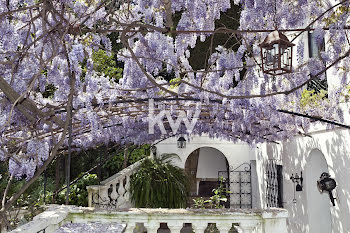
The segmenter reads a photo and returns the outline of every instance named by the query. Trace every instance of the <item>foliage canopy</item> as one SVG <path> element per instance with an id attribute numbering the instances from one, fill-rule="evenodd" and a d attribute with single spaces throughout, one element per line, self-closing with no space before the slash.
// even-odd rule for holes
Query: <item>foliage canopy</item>
<path id="1" fill-rule="evenodd" d="M 306 85 L 326 71 L 335 75 L 339 85 L 328 91 L 329 101 L 320 103 L 324 106 L 305 109 L 305 113 L 320 116 L 327 119 L 344 121 L 343 112 L 338 104 L 343 100 L 349 80 L 350 53 L 347 37 L 348 1 L 339 2 L 332 6 L 326 1 L 244 0 L 205 0 L 201 1 L 185 0 L 149 0 L 115 1 L 22 0 L 18 1 L 0 1 L 0 160 L 7 164 L 10 175 L 18 179 L 27 179 L 20 191 L 7 200 L 0 211 L 1 215 L 40 175 L 61 150 L 66 150 L 69 144 L 68 135 L 72 127 L 72 149 L 79 150 L 110 143 L 139 145 L 177 134 L 203 134 L 233 141 L 240 140 L 251 144 L 268 141 L 283 140 L 310 128 L 310 119 L 283 113 L 280 109 L 300 112 L 301 94 Z M 272 77 L 261 72 L 259 58 L 260 50 L 258 45 L 275 27 L 289 30 L 285 33 L 296 45 L 296 60 L 293 73 Z M 183 110 L 190 119 L 198 108 L 201 112 L 192 133 L 183 128 L 173 133 L 168 126 L 176 124 L 168 119 L 177 117 L 178 112 Z M 326 49 L 317 58 L 305 59 L 307 43 L 302 39 L 310 29 L 318 42 L 326 39 Z M 149 121 L 160 118 L 164 121 L 167 135 L 158 127 L 153 134 L 149 133 Z M 225 14 L 229 17 L 237 17 L 234 25 L 218 24 Z M 155 99 L 155 115 L 149 115 L 149 99 Z M 156 114 L 166 109 L 168 113 L 166 118 Z M 200 50 L 209 50 L 203 60 L 203 53 L 195 54 Z M 220 42 L 208 38 L 222 37 Z M 295 30 L 304 30 L 308 26 L 304 32 L 298 34 Z M 114 82 L 100 76 L 109 76 Z M 197 56 L 199 61 L 203 66 L 196 64 Z"/>

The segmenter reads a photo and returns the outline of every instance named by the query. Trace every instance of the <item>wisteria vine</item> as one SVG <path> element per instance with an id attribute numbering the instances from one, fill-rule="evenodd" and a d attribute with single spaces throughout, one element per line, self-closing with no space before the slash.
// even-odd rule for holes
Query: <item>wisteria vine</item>
<path id="1" fill-rule="evenodd" d="M 349 41 L 347 33 L 348 12 L 339 12 L 340 7 L 347 8 L 348 0 L 334 7 L 323 1 L 285 0 L 204 0 L 200 1 L 186 0 L 136 0 L 126 1 L 106 0 L 102 1 L 90 0 L 12 0 L 0 2 L 0 134 L 0 161 L 8 161 L 10 174 L 18 179 L 23 178 L 32 181 L 44 166 L 54 158 L 58 150 L 68 145 L 67 131 L 70 120 L 72 121 L 73 147 L 79 150 L 105 143 L 136 144 L 150 143 L 164 136 L 158 128 L 153 135 L 148 133 L 148 99 L 154 99 L 157 111 L 168 109 L 176 119 L 178 110 L 185 110 L 190 118 L 201 102 L 201 114 L 192 134 L 211 136 L 233 141 L 241 140 L 251 144 L 261 142 L 287 139 L 302 130 L 306 132 L 310 124 L 310 119 L 286 114 L 276 110 L 283 109 L 300 112 L 301 91 L 311 79 L 321 76 L 326 71 L 339 78 L 340 88 L 329 92 L 332 101 L 324 100 L 318 108 L 309 108 L 306 113 L 342 122 L 344 117 L 338 106 L 342 92 L 348 81 L 349 57 Z M 305 59 L 305 43 L 300 39 L 295 50 L 297 54 L 293 73 L 277 77 L 272 77 L 261 72 L 258 45 L 270 31 L 276 29 L 312 29 L 318 42 L 326 40 L 326 49 L 319 58 Z M 204 69 L 194 71 L 189 60 L 191 53 L 198 43 L 207 40 L 214 33 L 232 33 L 239 41 L 238 49 L 227 48 L 222 45 L 212 48 Z M 100 48 L 111 54 L 113 42 L 124 45 L 115 55 L 119 62 L 124 62 L 123 78 L 115 83 L 96 70 L 92 57 Z M 240 6 L 239 28 L 220 32 L 215 26 L 215 21 L 234 4 Z M 48 85 L 54 86 L 54 94 L 48 98 L 42 94 Z M 6 209 L 16 197 L 8 199 L 4 197 L 2 210 Z M 118 38 L 111 42 L 109 33 L 117 33 Z M 298 33 L 292 31 L 285 33 L 291 38 L 296 37 Z M 171 82 L 164 77 L 164 73 L 173 75 Z M 186 134 L 185 129 L 180 129 L 179 134 Z"/>

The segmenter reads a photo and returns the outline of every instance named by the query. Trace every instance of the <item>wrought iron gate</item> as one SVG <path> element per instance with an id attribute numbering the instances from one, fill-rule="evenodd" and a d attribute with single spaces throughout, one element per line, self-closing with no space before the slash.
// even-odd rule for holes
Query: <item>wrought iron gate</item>
<path id="1" fill-rule="evenodd" d="M 252 196 L 251 173 L 251 165 L 248 163 L 244 163 L 232 170 L 230 166 L 229 175 L 227 171 L 219 171 L 218 174 L 219 177 L 224 177 L 228 185 L 227 189 L 232 192 L 228 195 L 227 194 L 229 206 L 233 208 L 252 208 Z"/>
<path id="2" fill-rule="evenodd" d="M 283 182 L 282 169 L 283 169 L 282 165 L 278 164 L 278 160 L 268 160 L 265 167 L 266 171 L 266 199 L 267 207 L 283 207 Z"/>

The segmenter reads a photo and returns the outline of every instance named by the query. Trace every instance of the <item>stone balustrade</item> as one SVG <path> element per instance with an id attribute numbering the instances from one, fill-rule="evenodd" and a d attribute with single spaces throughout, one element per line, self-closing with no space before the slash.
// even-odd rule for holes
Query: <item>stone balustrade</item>
<path id="1" fill-rule="evenodd" d="M 274 208 L 264 210 L 246 209 L 135 209 L 137 208 L 109 210 L 85 207 L 65 206 L 54 206 L 33 219 L 35 220 L 20 227 L 12 232 L 31 233 L 42 232 L 45 228 L 45 233 L 53 232 L 65 223 L 104 223 L 108 224 L 113 223 L 120 223 L 126 226 L 125 233 L 142 232 L 140 226 L 149 233 L 156 233 L 160 227 L 161 223 L 169 228 L 169 230 L 160 230 L 159 232 L 177 233 L 184 232 L 183 225 L 190 226 L 191 230 L 187 232 L 203 233 L 209 224 L 215 224 L 220 233 L 228 233 L 234 225 L 238 229 L 232 232 L 249 233 L 287 233 L 286 220 L 288 214 L 286 210 Z"/>
<path id="2" fill-rule="evenodd" d="M 100 185 L 94 185 L 86 187 L 88 192 L 88 206 L 91 207 L 114 208 L 128 208 L 132 207 L 132 203 L 130 201 L 130 194 L 129 190 L 130 186 L 130 178 L 137 170 L 143 160 L 141 160 L 126 168 L 114 175 L 103 181 L 102 181 Z"/>
<path id="3" fill-rule="evenodd" d="M 84 217 L 86 219 L 81 219 L 79 214 L 77 215 L 72 214 L 71 217 L 74 222 L 81 221 L 83 222 L 87 220 L 92 221 L 97 221 L 100 219 L 107 219 L 104 216 L 108 215 L 108 221 L 119 220 L 127 225 L 125 233 L 133 233 L 137 224 L 143 224 L 148 233 L 156 233 L 160 227 L 160 223 L 166 223 L 171 233 L 180 233 L 185 224 L 190 224 L 195 233 L 204 233 L 208 226 L 208 224 L 215 224 L 220 233 L 229 233 L 234 224 L 239 232 L 246 233 L 287 233 L 286 220 L 288 214 L 286 210 L 280 209 L 257 210 L 249 209 L 140 209 L 132 208 L 127 210 L 114 213 L 104 211 L 100 212 L 95 212 Z"/>

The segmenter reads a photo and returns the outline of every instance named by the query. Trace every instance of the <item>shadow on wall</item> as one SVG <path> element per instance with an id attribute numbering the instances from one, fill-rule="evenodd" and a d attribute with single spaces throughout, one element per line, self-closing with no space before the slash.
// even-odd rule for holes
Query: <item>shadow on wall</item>
<path id="1" fill-rule="evenodd" d="M 331 209 L 333 226 L 334 232 L 350 232 L 350 184 L 349 180 L 350 176 L 350 144 L 348 143 L 350 139 L 349 131 L 344 130 L 338 133 L 334 133 L 334 135 L 331 139 L 326 142 L 327 154 L 331 155 L 330 161 L 328 164 L 331 174 L 336 181 L 337 182 L 337 186 L 334 193 L 336 200 L 336 206 Z"/>
<path id="2" fill-rule="evenodd" d="M 313 195 L 327 195 L 322 201 L 327 201 L 331 214 L 331 220 L 330 222 L 333 233 L 346 233 L 350 228 L 350 184 L 349 180 L 350 174 L 350 144 L 346 143 L 350 140 L 349 132 L 344 130 L 333 130 L 335 131 L 313 135 L 312 138 L 301 137 L 297 137 L 283 143 L 281 150 L 271 149 L 267 150 L 270 157 L 277 158 L 282 155 L 284 175 L 284 206 L 289 212 L 288 225 L 290 233 L 315 233 L 310 225 L 310 215 L 312 211 L 307 211 L 316 203 L 312 203 L 312 197 L 307 197 L 307 185 L 304 181 L 304 191 L 295 193 L 296 203 L 292 202 L 294 195 L 294 186 L 292 182 L 289 178 L 292 173 L 299 173 L 308 169 L 308 163 L 311 155 L 316 148 L 323 154 L 327 162 L 328 169 L 332 177 L 336 180 L 337 184 L 334 194 L 336 198 L 336 206 L 332 207 L 327 194 L 319 194 L 314 193 Z M 279 147 L 275 145 L 269 145 L 269 147 Z M 320 217 L 318 224 L 322 221 Z M 322 173 L 314 175 L 320 176 Z M 314 185 L 312 181 L 309 185 Z M 310 177 L 304 177 L 306 180 Z M 314 188 L 316 188 L 316 182 Z"/>

